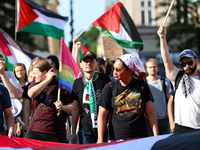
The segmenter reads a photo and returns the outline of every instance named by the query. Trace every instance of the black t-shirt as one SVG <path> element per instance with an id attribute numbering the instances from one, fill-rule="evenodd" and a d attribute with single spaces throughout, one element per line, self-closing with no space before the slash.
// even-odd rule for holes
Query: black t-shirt
<path id="1" fill-rule="evenodd" d="M 84 110 L 83 99 L 84 84 L 83 83 L 83 77 L 76 79 L 73 84 L 73 88 L 72 90 L 71 97 L 74 101 L 75 100 L 79 101 L 79 111 L 80 119 L 79 130 L 81 130 L 89 132 L 93 132 L 96 131 L 92 129 L 92 124 L 90 112 L 86 112 L 86 110 Z M 98 73 L 98 77 L 94 82 L 93 80 L 93 84 L 96 94 L 96 99 L 98 102 L 99 95 L 100 95 L 102 90 L 107 83 L 110 82 L 110 78 L 105 74 Z"/>
<path id="2" fill-rule="evenodd" d="M 153 97 L 147 84 L 142 80 L 133 78 L 129 84 L 127 86 L 123 87 L 120 83 L 119 81 L 114 81 L 106 85 L 104 89 L 103 90 L 98 102 L 98 105 L 101 106 L 106 109 L 109 110 L 110 115 L 109 124 L 109 136 L 111 140 L 116 139 L 116 140 L 123 139 L 130 139 L 135 138 L 146 137 L 147 135 L 147 131 L 145 121 L 144 110 L 145 112 L 145 103 L 150 100 L 154 101 L 153 100 Z"/>

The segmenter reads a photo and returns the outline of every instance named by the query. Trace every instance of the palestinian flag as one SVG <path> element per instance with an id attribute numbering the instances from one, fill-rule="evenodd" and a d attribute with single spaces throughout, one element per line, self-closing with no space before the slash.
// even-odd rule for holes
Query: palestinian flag
<path id="1" fill-rule="evenodd" d="M 16 63 L 24 63 L 26 67 L 27 72 L 28 71 L 30 64 L 32 60 L 35 56 L 34 55 L 27 52 L 22 49 L 4 30 L 0 28 L 0 50 L 3 54 L 5 62 L 6 65 L 9 71 L 13 71 L 13 68 Z"/>
<path id="2" fill-rule="evenodd" d="M 143 44 L 139 34 L 133 21 L 129 15 L 125 8 L 121 2 L 119 2 L 116 4 L 105 12 L 105 13 L 92 23 L 96 28 L 105 34 L 109 36 L 125 50 L 129 53 L 134 54 L 132 53 L 138 52 L 143 49 Z"/>
<path id="3" fill-rule="evenodd" d="M 86 51 L 90 51 L 82 44 L 81 43 L 81 47 L 79 51 L 79 62 L 81 59 L 82 54 L 86 52 Z"/>
<path id="4" fill-rule="evenodd" d="M 53 38 L 61 39 L 64 33 L 64 28 L 66 23 L 68 19 L 68 17 L 64 17 L 59 15 L 58 14 L 39 5 L 32 2 L 33 1 L 27 0 L 17 0 L 17 25 L 16 30 L 20 32 L 29 32 L 29 33 L 41 35 L 55 37 Z"/>
<path id="5" fill-rule="evenodd" d="M 0 136 L 0 147 L 3 149 L 9 149 L 32 150 L 53 150 L 57 149 L 62 150 L 77 150 L 75 149 L 84 150 L 112 150 L 110 149 L 119 150 L 127 149 L 142 150 L 199 150 L 200 148 L 199 140 L 200 136 L 200 130 L 198 129 L 196 130 L 191 130 L 176 134 L 164 134 L 166 135 L 153 136 L 145 138 L 127 140 L 116 142 L 107 142 L 99 144 L 94 143 L 92 144 L 69 144 L 65 143 L 51 142 L 22 138 L 14 137 L 13 136 L 11 140 L 6 136 Z"/>

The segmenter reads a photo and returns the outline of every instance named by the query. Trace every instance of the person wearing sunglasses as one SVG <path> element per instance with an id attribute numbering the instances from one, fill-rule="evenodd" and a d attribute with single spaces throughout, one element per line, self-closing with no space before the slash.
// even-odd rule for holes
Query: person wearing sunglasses
<path id="1" fill-rule="evenodd" d="M 192 50 L 188 49 L 183 50 L 179 55 L 179 58 L 178 58 L 182 68 L 181 70 L 176 67 L 170 59 L 169 56 L 169 50 L 167 44 L 166 37 L 167 31 L 165 27 L 161 26 L 157 32 L 160 38 L 160 43 L 161 55 L 164 63 L 166 74 L 166 75 L 175 86 L 175 88 L 174 99 L 170 99 L 168 103 L 168 116 L 169 114 L 170 127 L 173 132 L 182 132 L 187 130 L 200 129 L 200 93 L 200 72 L 197 68 L 198 61 L 197 56 Z M 174 118 L 175 115 L 175 120 Z"/>
<path id="2" fill-rule="evenodd" d="M 109 141 L 114 141 L 130 139 L 146 137 L 148 136 L 147 129 L 145 121 L 145 115 L 151 128 L 153 132 L 154 136 L 158 135 L 158 130 L 156 114 L 152 104 L 153 98 L 148 85 L 145 81 L 133 77 L 133 72 L 135 75 L 139 75 L 139 69 L 136 64 L 138 61 L 137 57 L 134 57 L 130 54 L 126 54 L 119 57 L 115 62 L 113 68 L 113 76 L 115 77 L 116 81 L 111 82 L 105 86 L 101 94 L 98 102 L 99 110 L 97 122 L 98 128 L 98 143 L 103 143 L 104 132 L 106 128 L 107 122 L 108 117 L 109 119 L 109 124 L 108 128 L 109 134 Z"/>

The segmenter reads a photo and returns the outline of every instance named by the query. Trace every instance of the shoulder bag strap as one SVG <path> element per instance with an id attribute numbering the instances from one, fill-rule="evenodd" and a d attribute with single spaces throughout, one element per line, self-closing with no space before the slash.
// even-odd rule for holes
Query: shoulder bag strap
<path id="1" fill-rule="evenodd" d="M 161 81 L 163 90 L 165 95 L 166 103 L 167 105 L 168 102 L 166 90 L 165 77 L 163 76 L 161 76 Z"/>

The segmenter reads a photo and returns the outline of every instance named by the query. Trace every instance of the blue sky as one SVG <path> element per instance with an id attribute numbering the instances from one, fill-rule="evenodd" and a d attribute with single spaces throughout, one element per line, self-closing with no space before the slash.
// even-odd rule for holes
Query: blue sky
<path id="1" fill-rule="evenodd" d="M 73 0 L 73 20 L 74 36 L 77 35 L 90 24 L 94 21 L 101 15 L 105 12 L 106 0 Z M 70 30 L 71 32 L 70 21 L 71 21 L 70 14 L 70 0 L 58 0 L 60 4 L 57 7 L 57 9 L 60 15 L 69 17 L 69 19 L 66 25 L 65 32 L 65 42 L 69 47 L 69 41 L 71 41 L 71 37 Z"/>

